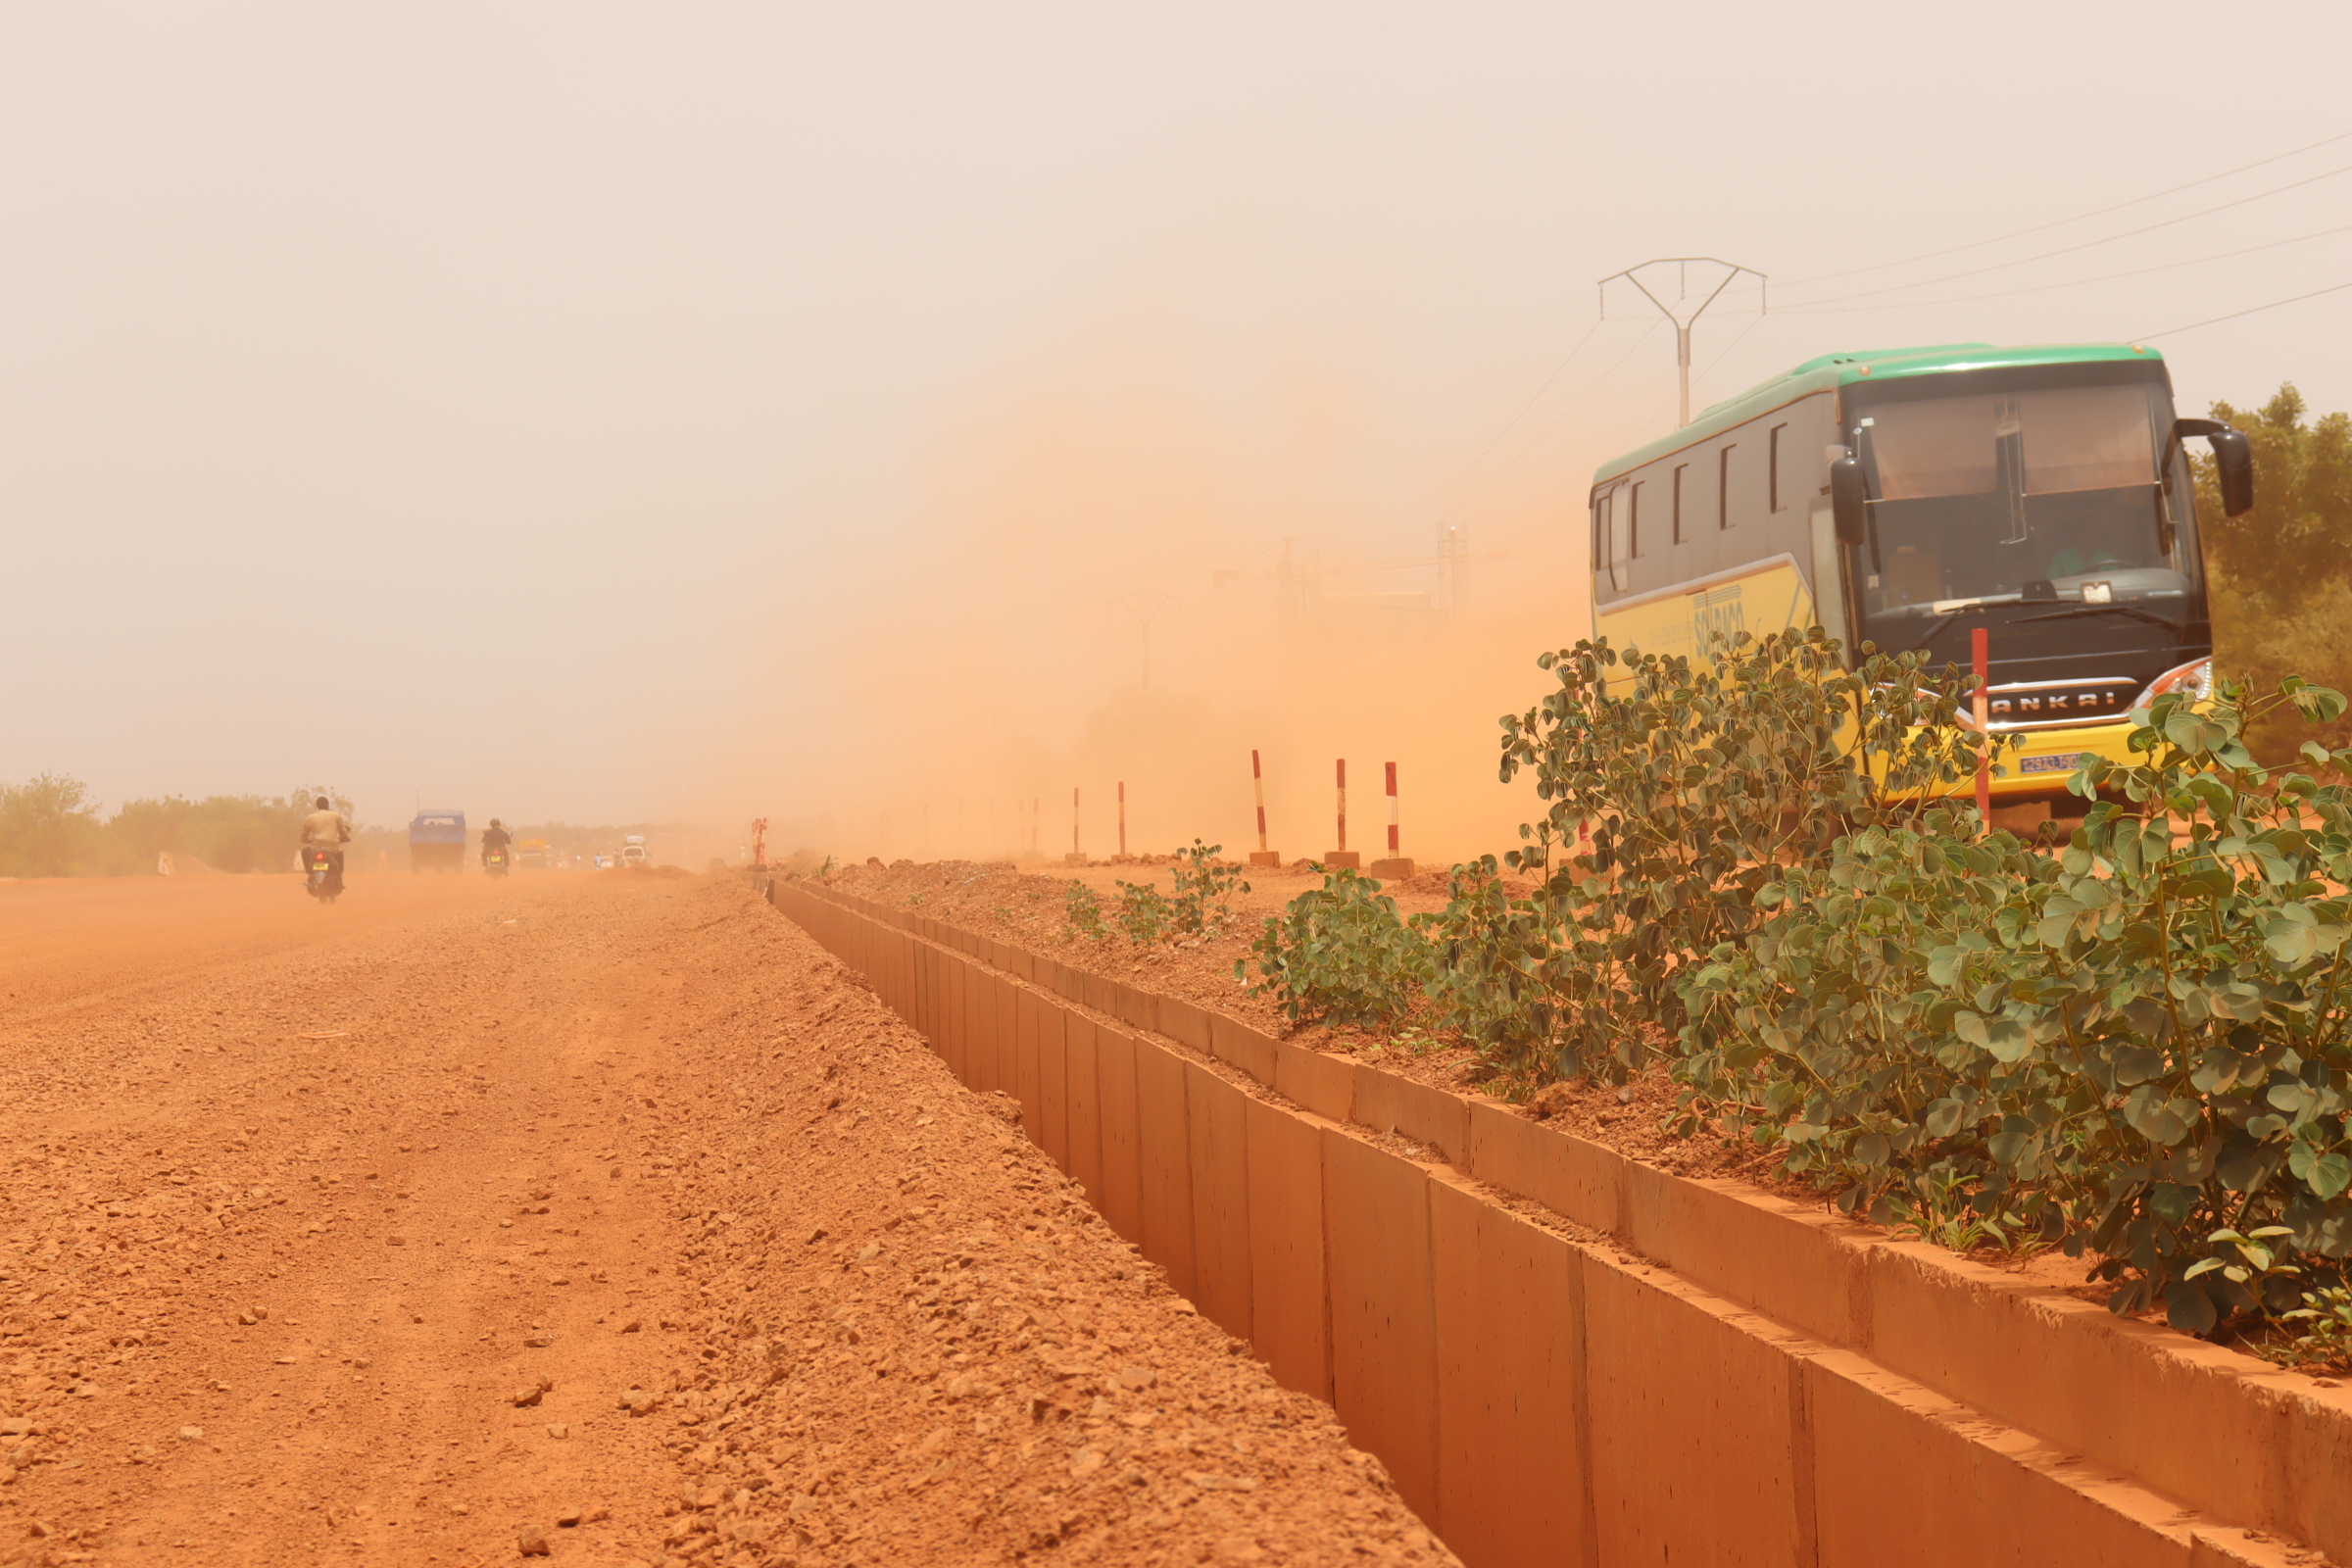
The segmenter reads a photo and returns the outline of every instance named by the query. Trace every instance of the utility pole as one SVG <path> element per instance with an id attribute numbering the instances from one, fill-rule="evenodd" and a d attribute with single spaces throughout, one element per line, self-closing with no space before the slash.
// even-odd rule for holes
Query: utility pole
<path id="1" fill-rule="evenodd" d="M 1122 596 L 1118 601 L 1138 619 L 1142 635 L 1142 688 L 1148 692 L 1150 684 L 1150 627 L 1152 620 L 1174 601 L 1173 597 L 1161 594 L 1139 593 Z M 1136 604 L 1139 600 L 1152 602 L 1148 612 Z"/>
<path id="2" fill-rule="evenodd" d="M 1680 426 L 1687 426 L 1691 419 L 1690 397 L 1691 329 L 1696 320 L 1733 281 L 1743 274 L 1755 278 L 1759 289 L 1759 314 L 1763 314 L 1766 274 L 1711 257 L 1657 258 L 1599 281 L 1604 318 L 1607 282 L 1623 279 L 1633 284 L 1676 326 L 1677 357 L 1680 384 Z M 1720 274 L 1694 306 L 1690 268 L 1720 270 Z M 1668 267 L 1674 270 L 1671 305 L 1659 292 L 1668 287 L 1665 276 L 1653 273 L 1659 288 L 1654 290 L 1640 274 Z M 1703 288 L 1712 273 L 1703 270 L 1698 285 Z"/>
<path id="3" fill-rule="evenodd" d="M 1447 524 L 1440 527 L 1438 541 L 1439 611 L 1449 615 L 1458 615 L 1462 609 L 1464 569 L 1468 559 L 1466 532 L 1460 524 Z"/>

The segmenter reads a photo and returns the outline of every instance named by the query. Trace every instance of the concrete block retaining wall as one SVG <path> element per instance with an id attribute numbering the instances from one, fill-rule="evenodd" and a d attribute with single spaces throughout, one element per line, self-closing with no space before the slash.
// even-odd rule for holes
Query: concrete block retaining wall
<path id="1" fill-rule="evenodd" d="M 777 880 L 769 898 L 917 1027 L 965 1084 L 1017 1096 L 1027 1132 L 1206 1317 L 1251 1346 L 1284 1384 L 1331 1401 L 1358 1444 L 1381 1457 L 1407 1499 L 1473 1568 L 1667 1563 L 1792 1565 L 2180 1564 L 2352 1562 L 2352 1396 L 1926 1247 L 1892 1240 L 1740 1183 L 1681 1179 L 1472 1096 L 1454 1095 L 1267 1038 L 1238 1021 L 814 883 Z M 1490 1200 L 1480 1184 L 1532 1201 L 1595 1238 L 1562 1236 Z M 1445 1161 L 1406 1160 L 1363 1134 L 1398 1132 Z"/>

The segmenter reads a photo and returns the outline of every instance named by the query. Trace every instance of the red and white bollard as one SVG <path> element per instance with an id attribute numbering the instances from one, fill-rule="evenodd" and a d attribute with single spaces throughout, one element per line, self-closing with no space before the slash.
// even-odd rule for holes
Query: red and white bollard
<path id="1" fill-rule="evenodd" d="M 1393 761 L 1385 763 L 1386 777 L 1386 792 L 1388 807 L 1388 839 L 1387 848 L 1391 858 L 1396 858 L 1399 850 L 1399 832 L 1396 764 Z"/>
<path id="2" fill-rule="evenodd" d="M 1979 735 L 1976 797 L 1984 831 L 1990 832 L 1989 812 L 1991 808 L 1989 760 L 1990 740 L 1988 721 L 1988 627 L 1979 626 L 1972 629 L 1972 658 L 1976 686 L 1973 698 L 1973 718 Z"/>
<path id="3" fill-rule="evenodd" d="M 1361 855 L 1347 849 L 1347 780 L 1345 759 L 1338 759 L 1336 762 L 1337 794 L 1337 826 L 1338 848 L 1324 856 L 1324 863 L 1328 869 L 1361 869 Z"/>
<path id="4" fill-rule="evenodd" d="M 1387 857 L 1374 862 L 1369 873 L 1378 878 L 1399 878 L 1413 875 L 1414 861 L 1401 856 L 1396 764 L 1392 761 L 1385 764 L 1388 822 Z"/>
<path id="5" fill-rule="evenodd" d="M 1270 850 L 1269 843 L 1261 765 L 1259 752 L 1253 748 L 1251 755 L 1252 780 L 1254 793 L 1258 848 L 1249 857 L 1251 866 L 1280 866 L 1281 860 L 1280 853 Z"/>

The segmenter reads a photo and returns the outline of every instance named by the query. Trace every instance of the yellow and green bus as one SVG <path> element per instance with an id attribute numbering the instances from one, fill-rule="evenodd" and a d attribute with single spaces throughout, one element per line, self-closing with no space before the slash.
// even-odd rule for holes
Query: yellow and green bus
<path id="1" fill-rule="evenodd" d="M 1888 653 L 1917 647 L 1966 667 L 1975 627 L 1988 630 L 1990 728 L 2021 742 L 1992 790 L 2002 806 L 2056 799 L 2083 753 L 2129 761 L 2130 715 L 2168 690 L 2210 690 L 2212 635 L 2185 439 L 2210 441 L 2227 514 L 2251 507 L 2251 450 L 2244 436 L 2213 420 L 2176 417 L 2168 370 L 2156 350 L 2127 343 L 2009 348 L 1965 344 L 1826 355 L 1705 412 L 1685 428 L 1600 466 L 1591 489 L 1592 625 L 1616 647 L 1703 658 L 1713 637 L 1820 625 L 1850 650 L 1866 641 Z"/>

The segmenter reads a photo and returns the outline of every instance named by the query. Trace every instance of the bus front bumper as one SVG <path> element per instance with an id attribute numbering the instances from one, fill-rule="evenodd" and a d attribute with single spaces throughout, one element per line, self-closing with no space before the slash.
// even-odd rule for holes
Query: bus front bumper
<path id="1" fill-rule="evenodd" d="M 2068 794 L 2067 779 L 2094 755 L 2118 765 L 2144 763 L 2146 755 L 2130 751 L 2127 742 L 2137 725 L 2126 717 L 2110 722 L 2069 728 L 2000 732 L 2000 739 L 2016 739 L 2016 749 L 1999 755 L 1990 788 L 1995 802 L 2013 802 L 2030 798 L 2063 797 Z"/>

